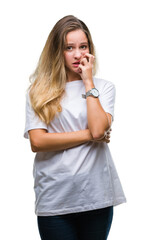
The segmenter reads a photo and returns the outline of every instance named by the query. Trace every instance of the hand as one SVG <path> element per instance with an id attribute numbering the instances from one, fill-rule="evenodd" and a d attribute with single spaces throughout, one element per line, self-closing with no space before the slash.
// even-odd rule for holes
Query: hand
<path id="1" fill-rule="evenodd" d="M 91 141 L 100 143 L 103 142 L 109 143 L 110 141 L 110 134 L 112 130 L 111 127 L 106 133 L 104 137 L 100 139 L 92 139 Z"/>
<path id="2" fill-rule="evenodd" d="M 94 81 L 92 79 L 93 75 L 92 73 L 93 65 L 95 57 L 92 55 L 88 53 L 86 53 L 80 62 L 80 64 L 78 70 L 79 73 L 84 83 L 86 83 L 86 81 L 92 81 L 90 82 Z"/>

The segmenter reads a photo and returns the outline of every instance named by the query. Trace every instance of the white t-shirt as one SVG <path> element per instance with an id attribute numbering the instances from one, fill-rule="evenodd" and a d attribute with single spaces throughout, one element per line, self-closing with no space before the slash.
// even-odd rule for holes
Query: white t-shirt
<path id="1" fill-rule="evenodd" d="M 89 142 L 79 146 L 64 150 L 51 152 L 38 152 L 35 157 L 34 166 L 34 177 L 35 181 L 34 186 L 36 198 L 35 207 L 35 211 L 38 216 L 43 216 L 58 215 L 91 210 L 98 209 L 110 206 L 114 206 L 122 203 L 126 201 L 119 178 L 116 171 L 107 143 L 99 143 Z M 87 110 L 86 99 L 82 98 L 82 94 L 85 94 L 85 87 L 82 80 L 79 80 L 66 83 L 66 94 L 62 101 L 62 111 L 48 126 L 36 116 L 31 106 L 29 99 L 29 95 L 27 93 L 26 116 L 26 123 L 24 135 L 28 139 L 28 131 L 32 129 L 36 129 L 40 128 L 45 129 L 50 133 L 61 132 L 69 132 L 87 129 Z M 100 94 L 99 98 L 103 109 L 114 117 L 115 86 L 112 83 L 102 79 L 94 78 L 94 83 Z"/>

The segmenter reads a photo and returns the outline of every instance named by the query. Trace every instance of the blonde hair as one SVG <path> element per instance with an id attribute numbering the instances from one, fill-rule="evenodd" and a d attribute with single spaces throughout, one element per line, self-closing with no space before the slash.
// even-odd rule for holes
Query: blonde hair
<path id="1" fill-rule="evenodd" d="M 64 56 L 63 52 L 65 48 L 66 38 L 67 33 L 75 30 L 80 29 L 85 33 L 88 40 L 89 48 L 89 52 L 93 55 L 95 55 L 95 52 L 93 43 L 90 32 L 84 22 L 75 17 L 71 15 L 68 15 L 58 21 L 53 28 L 49 35 L 43 50 L 40 57 L 37 67 L 33 73 L 30 78 L 32 82 L 30 88 L 30 98 L 31 104 L 35 112 L 39 117 L 43 121 L 48 124 L 52 121 L 57 113 L 62 111 L 61 100 L 65 92 L 65 87 L 67 80 L 67 75 L 65 67 Z"/>

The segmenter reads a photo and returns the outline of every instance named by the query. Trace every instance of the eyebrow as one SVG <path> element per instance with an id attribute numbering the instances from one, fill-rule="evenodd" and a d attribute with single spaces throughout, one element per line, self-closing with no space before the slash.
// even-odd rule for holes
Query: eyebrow
<path id="1" fill-rule="evenodd" d="M 88 42 L 81 42 L 80 45 L 86 44 L 87 46 L 88 44 Z M 75 43 L 73 43 L 69 42 L 71 43 L 66 43 L 66 45 L 75 45 Z"/>

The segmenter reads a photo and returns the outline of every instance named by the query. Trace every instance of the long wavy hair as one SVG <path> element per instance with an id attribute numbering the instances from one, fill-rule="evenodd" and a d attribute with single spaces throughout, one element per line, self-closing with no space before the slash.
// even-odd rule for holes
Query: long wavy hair
<path id="1" fill-rule="evenodd" d="M 64 56 L 64 52 L 66 41 L 66 37 L 67 33 L 75 30 L 80 29 L 85 33 L 88 40 L 89 52 L 93 55 L 95 55 L 94 45 L 92 39 L 91 35 L 87 27 L 84 22 L 75 17 L 71 15 L 68 15 L 59 20 L 55 25 L 49 35 L 40 57 L 36 68 L 34 72 L 30 77 L 31 83 L 29 90 L 31 104 L 35 112 L 39 117 L 43 121 L 48 125 L 54 118 L 56 114 L 62 111 L 61 100 L 65 92 L 65 87 L 67 80 L 67 75 L 65 65 Z M 96 68 L 95 69 L 96 64 L 94 62 L 94 68 L 93 75 L 95 74 Z"/>

